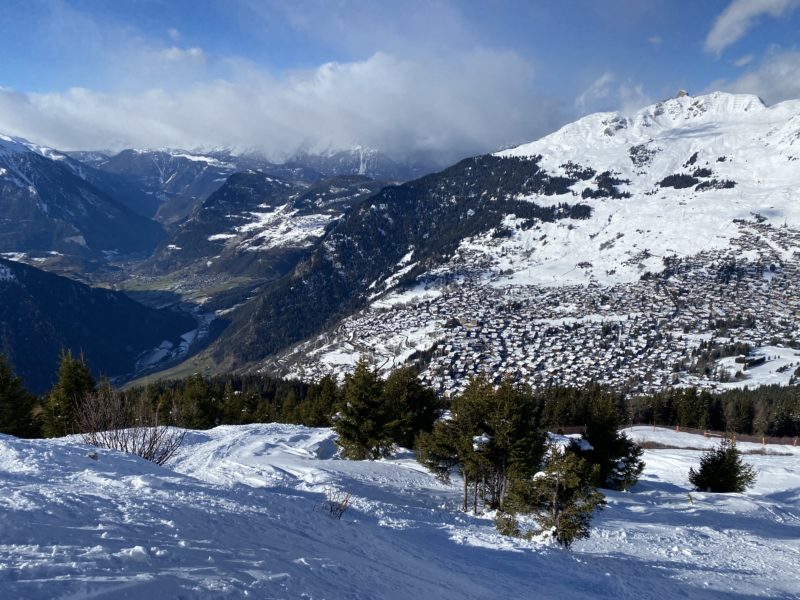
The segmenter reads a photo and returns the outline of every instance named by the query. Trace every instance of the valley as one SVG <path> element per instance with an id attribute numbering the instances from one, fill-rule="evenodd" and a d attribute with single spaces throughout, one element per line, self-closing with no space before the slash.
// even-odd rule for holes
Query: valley
<path id="1" fill-rule="evenodd" d="M 458 393 L 472 376 L 484 374 L 497 381 L 508 376 L 536 387 L 598 383 L 629 394 L 653 392 L 675 385 L 719 389 L 765 381 L 787 384 L 796 380 L 800 357 L 795 355 L 800 301 L 793 285 L 800 267 L 800 211 L 793 182 L 798 174 L 799 106 L 793 100 L 770 108 L 753 96 L 717 93 L 698 97 L 683 95 L 646 107 L 630 117 L 606 112 L 585 117 L 537 141 L 492 155 L 478 156 L 413 181 L 400 184 L 365 176 L 368 167 L 380 175 L 400 175 L 375 153 L 335 153 L 317 161 L 306 155 L 282 165 L 227 154 L 193 155 L 185 151 L 126 151 L 114 157 L 92 155 L 91 167 L 124 178 L 165 205 L 176 193 L 195 206 L 181 221 L 162 224 L 163 237 L 148 254 L 64 254 L 62 245 L 34 250 L 19 244 L 5 255 L 100 286 L 123 291 L 154 308 L 174 307 L 194 314 L 200 326 L 194 343 L 175 355 L 156 347 L 132 372 L 172 369 L 169 373 L 263 372 L 313 381 L 331 373 L 340 378 L 364 355 L 385 372 L 408 363 L 419 366 L 421 379 L 445 396 Z M 730 361 L 747 352 L 766 361 L 751 369 Z M 38 159 L 66 155 L 14 141 Z"/>

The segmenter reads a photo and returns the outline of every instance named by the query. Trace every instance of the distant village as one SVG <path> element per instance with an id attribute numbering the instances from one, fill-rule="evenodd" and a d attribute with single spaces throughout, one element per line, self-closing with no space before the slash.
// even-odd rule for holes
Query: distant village
<path id="1" fill-rule="evenodd" d="M 458 260 L 427 274 L 429 288 L 442 291 L 437 297 L 367 309 L 341 322 L 332 332 L 298 346 L 266 365 L 267 369 L 312 380 L 349 366 L 363 353 L 384 370 L 413 361 L 421 366 L 421 379 L 446 396 L 461 391 L 472 376 L 483 374 L 498 380 L 508 376 L 536 387 L 555 385 L 580 385 L 595 382 L 631 393 L 652 391 L 673 385 L 693 385 L 712 388 L 736 378 L 746 379 L 747 368 L 759 362 L 747 357 L 748 350 L 768 345 L 790 347 L 799 340 L 798 319 L 800 312 L 800 231 L 772 226 L 757 215 L 754 221 L 738 222 L 741 234 L 723 251 L 707 252 L 689 258 L 665 257 L 663 272 L 646 272 L 633 284 L 542 287 L 531 285 L 502 285 L 485 279 L 492 267 L 485 254 L 461 252 Z M 717 364 L 725 356 L 738 356 L 734 372 Z"/>

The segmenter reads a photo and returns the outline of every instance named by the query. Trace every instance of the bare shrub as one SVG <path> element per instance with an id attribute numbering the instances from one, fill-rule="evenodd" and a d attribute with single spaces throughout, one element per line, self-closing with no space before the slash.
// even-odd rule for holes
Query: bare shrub
<path id="1" fill-rule="evenodd" d="M 349 507 L 352 493 L 348 491 L 340 490 L 332 488 L 326 488 L 325 493 L 326 499 L 318 506 L 317 510 L 326 513 L 332 518 L 340 520 Z"/>
<path id="2" fill-rule="evenodd" d="M 76 420 L 84 442 L 90 445 L 113 449 L 139 456 L 156 464 L 163 465 L 173 456 L 183 442 L 184 432 L 159 422 L 158 414 L 143 399 L 130 404 L 125 402 L 122 396 L 111 390 L 105 389 L 86 396 L 76 405 Z"/>

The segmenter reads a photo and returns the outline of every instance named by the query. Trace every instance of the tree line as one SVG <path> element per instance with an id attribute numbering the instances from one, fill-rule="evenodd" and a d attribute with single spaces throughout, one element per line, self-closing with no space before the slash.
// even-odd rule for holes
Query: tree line
<path id="1" fill-rule="evenodd" d="M 168 460 L 181 441 L 165 425 L 202 429 L 217 425 L 273 421 L 333 427 L 343 457 L 357 460 L 382 458 L 399 447 L 415 449 L 418 461 L 445 483 L 457 475 L 463 484 L 462 510 L 475 512 L 494 511 L 496 528 L 505 535 L 528 537 L 544 532 L 566 547 L 588 535 L 592 514 L 605 503 L 601 489 L 624 490 L 635 484 L 644 467 L 641 448 L 619 431 L 628 420 L 705 427 L 737 426 L 740 433 L 778 426 L 782 414 L 791 424 L 798 417 L 796 388 L 765 388 L 733 391 L 716 396 L 689 388 L 628 400 L 601 387 L 532 389 L 507 377 L 498 384 L 486 378 L 473 378 L 462 393 L 445 401 L 421 383 L 414 367 L 399 368 L 384 378 L 364 359 L 339 383 L 331 376 L 312 384 L 258 375 L 204 377 L 196 375 L 180 380 L 163 382 L 116 393 L 106 381 L 96 382 L 82 358 L 63 352 L 55 386 L 41 399 L 29 394 L 0 354 L 0 431 L 20 436 L 107 435 L 131 430 L 156 432 L 148 437 L 128 436 L 113 448 L 157 445 L 156 462 Z M 734 446 L 724 445 L 703 457 L 700 470 L 690 472 L 690 481 L 697 489 L 713 491 L 742 491 L 754 481 L 755 473 L 743 463 Z M 580 424 L 585 434 L 578 438 L 560 435 L 560 428 Z"/>
<path id="2" fill-rule="evenodd" d="M 593 385 L 580 388 L 554 386 L 532 391 L 533 401 L 541 425 L 553 431 L 566 427 L 586 426 L 591 417 L 592 407 L 598 396 L 607 396 L 616 409 L 619 423 L 691 427 L 734 433 L 782 437 L 800 435 L 800 390 L 795 386 L 766 386 L 728 390 L 719 394 L 695 388 L 671 388 L 661 392 L 628 398 Z M 207 428 L 222 424 L 243 424 L 259 422 L 281 422 L 314 426 L 329 426 L 343 401 L 351 376 L 341 383 L 331 375 L 312 383 L 283 379 L 260 374 L 203 376 L 196 374 L 183 379 L 164 381 L 120 392 L 127 403 L 145 402 L 157 413 L 162 422 L 189 428 Z M 28 438 L 76 433 L 74 407 L 78 398 L 107 384 L 94 378 L 82 357 L 64 351 L 61 356 L 56 383 L 50 391 L 38 397 L 28 392 L 4 355 L 0 352 L 0 432 Z M 411 393 L 430 396 L 434 392 L 415 381 L 416 372 L 409 366 L 395 372 L 384 385 L 388 394 Z"/>
<path id="3" fill-rule="evenodd" d="M 708 391 L 694 388 L 672 388 L 659 393 L 631 398 L 625 404 L 628 421 L 634 423 L 651 423 L 656 425 L 689 427 L 742 434 L 787 437 L 800 436 L 800 390 L 795 386 L 770 385 L 753 388 L 733 389 L 713 394 Z"/>

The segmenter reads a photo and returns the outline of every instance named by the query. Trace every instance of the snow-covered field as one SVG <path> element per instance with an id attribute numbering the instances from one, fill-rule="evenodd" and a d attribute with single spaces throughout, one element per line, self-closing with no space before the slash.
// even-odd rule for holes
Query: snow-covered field
<path id="1" fill-rule="evenodd" d="M 421 598 L 705 598 L 798 597 L 800 588 L 800 448 L 768 446 L 777 455 L 747 455 L 760 473 L 755 489 L 743 495 L 688 494 L 687 469 L 698 462 L 698 449 L 647 449 L 645 474 L 632 493 L 607 493 L 608 506 L 595 517 L 592 537 L 575 545 L 572 551 L 499 537 L 488 518 L 459 513 L 459 485 L 444 486 L 421 469 L 408 452 L 383 461 L 353 462 L 338 459 L 331 430 L 272 424 L 221 427 L 208 431 L 190 431 L 179 455 L 166 468 L 103 449 L 94 461 L 89 449 L 72 439 L 26 441 L 0 435 L 0 597 L 5 598 Z M 631 429 L 632 437 L 681 448 L 698 448 L 713 443 L 703 437 L 647 427 Z M 327 489 L 352 491 L 354 503 L 340 522 L 318 510 Z M 759 450 L 761 446 L 740 444 L 742 451 Z"/>

